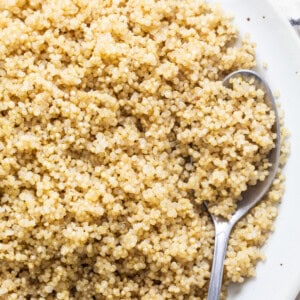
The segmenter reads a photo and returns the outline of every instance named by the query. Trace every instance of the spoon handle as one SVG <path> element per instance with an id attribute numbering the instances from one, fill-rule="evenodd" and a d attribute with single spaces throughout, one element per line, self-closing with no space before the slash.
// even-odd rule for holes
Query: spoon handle
<path id="1" fill-rule="evenodd" d="M 214 252 L 213 263 L 212 267 L 209 287 L 207 300 L 218 300 L 219 298 L 222 285 L 223 272 L 224 266 L 224 262 L 230 233 L 232 227 L 227 223 L 219 223 L 215 222 L 215 239 Z"/>

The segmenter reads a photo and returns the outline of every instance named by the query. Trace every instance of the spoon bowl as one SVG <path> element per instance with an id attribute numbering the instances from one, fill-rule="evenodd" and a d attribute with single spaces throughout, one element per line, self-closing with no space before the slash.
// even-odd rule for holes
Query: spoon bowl
<path id="1" fill-rule="evenodd" d="M 268 171 L 268 176 L 263 181 L 259 181 L 255 186 L 248 186 L 247 190 L 242 195 L 242 199 L 238 202 L 236 211 L 229 220 L 223 218 L 212 214 L 208 211 L 213 221 L 215 228 L 215 241 L 213 262 L 207 300 L 218 300 L 219 298 L 222 282 L 224 263 L 229 237 L 232 229 L 239 220 L 244 216 L 260 201 L 270 188 L 276 175 L 278 167 L 280 155 L 280 125 L 278 113 L 273 95 L 266 81 L 257 73 L 251 70 L 239 70 L 230 74 L 224 78 L 223 83 L 224 87 L 230 87 L 231 85 L 230 81 L 232 78 L 241 77 L 246 81 L 253 79 L 255 87 L 264 91 L 265 95 L 265 102 L 275 114 L 275 121 L 272 130 L 276 135 L 275 146 L 270 152 L 268 158 L 271 165 Z"/>

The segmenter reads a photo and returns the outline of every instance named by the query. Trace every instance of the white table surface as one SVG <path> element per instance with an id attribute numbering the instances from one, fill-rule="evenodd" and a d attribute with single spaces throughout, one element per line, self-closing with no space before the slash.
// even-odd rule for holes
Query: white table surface
<path id="1" fill-rule="evenodd" d="M 298 25 L 293 24 L 300 37 L 300 0 L 268 0 L 275 6 L 277 6 L 285 17 L 290 20 L 294 20 L 294 23 L 298 23 Z M 300 292 L 298 296 L 295 300 L 300 300 Z"/>
<path id="2" fill-rule="evenodd" d="M 269 0 L 269 2 L 278 7 L 284 17 L 286 17 L 293 25 L 299 36 L 300 38 L 300 0 Z"/>
<path id="3" fill-rule="evenodd" d="M 299 19 L 300 17 L 300 0 L 269 0 L 270 2 L 279 7 L 282 12 L 287 18 L 291 19 Z"/>
<path id="4" fill-rule="evenodd" d="M 300 0 L 269 0 L 273 5 L 278 7 L 284 16 L 291 21 L 292 20 L 293 20 L 294 26 L 300 37 Z M 295 300 L 300 300 L 300 292 L 298 296 Z"/>

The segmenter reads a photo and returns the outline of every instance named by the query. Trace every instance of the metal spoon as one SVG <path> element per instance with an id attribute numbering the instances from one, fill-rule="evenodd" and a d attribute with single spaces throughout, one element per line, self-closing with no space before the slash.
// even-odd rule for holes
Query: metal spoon
<path id="1" fill-rule="evenodd" d="M 275 146 L 269 153 L 269 159 L 271 166 L 269 169 L 269 173 L 265 180 L 259 182 L 254 186 L 249 186 L 247 190 L 242 195 L 242 200 L 238 202 L 237 209 L 229 220 L 223 218 L 209 213 L 213 221 L 215 228 L 215 241 L 213 262 L 207 300 L 218 300 L 219 298 L 222 282 L 224 263 L 229 237 L 232 229 L 239 220 L 248 213 L 250 209 L 254 207 L 259 202 L 269 189 L 275 177 L 278 167 L 280 152 L 280 127 L 278 114 L 274 98 L 268 85 L 256 72 L 249 70 L 239 70 L 228 75 L 223 81 L 223 86 L 230 87 L 230 79 L 236 77 L 241 77 L 247 81 L 250 79 L 254 79 L 254 83 L 256 87 L 262 89 L 265 93 L 265 98 L 266 104 L 275 112 L 275 122 L 272 131 L 277 134 Z"/>

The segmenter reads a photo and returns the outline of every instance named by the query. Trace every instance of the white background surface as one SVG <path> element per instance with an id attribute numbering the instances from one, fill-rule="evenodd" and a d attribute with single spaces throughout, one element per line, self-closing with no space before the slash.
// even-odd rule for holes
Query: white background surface
<path id="1" fill-rule="evenodd" d="M 269 0 L 275 7 L 281 11 L 282 15 L 290 20 L 291 19 L 300 19 L 300 0 Z M 298 25 L 296 29 L 300 39 L 300 25 Z M 300 291 L 297 298 L 297 300 L 300 300 Z"/>
<path id="2" fill-rule="evenodd" d="M 300 169 L 300 48 L 300 39 L 288 22 L 288 17 L 299 18 L 298 13 L 292 9 L 293 15 L 282 16 L 283 8 L 275 9 L 271 2 L 280 0 L 219 0 L 224 9 L 231 12 L 236 16 L 234 21 L 240 30 L 241 34 L 250 33 L 251 39 L 257 43 L 257 57 L 259 67 L 265 61 L 269 64 L 268 70 L 258 67 L 258 71 L 268 82 L 272 90 L 279 90 L 281 95 L 280 101 L 285 112 L 285 123 L 291 133 L 291 154 L 285 169 L 286 181 L 286 190 L 279 211 L 279 215 L 275 223 L 275 231 L 270 237 L 263 251 L 266 256 L 266 261 L 258 264 L 256 278 L 248 280 L 243 284 L 234 285 L 230 288 L 228 300 L 294 300 L 300 289 Z M 282 0 L 276 6 L 287 5 L 288 0 Z M 292 4 L 298 6 L 299 0 Z"/>
<path id="3" fill-rule="evenodd" d="M 300 18 L 300 0 L 270 0 L 271 3 L 279 8 L 280 8 L 282 14 L 289 18 L 293 18 L 296 19 Z"/>

